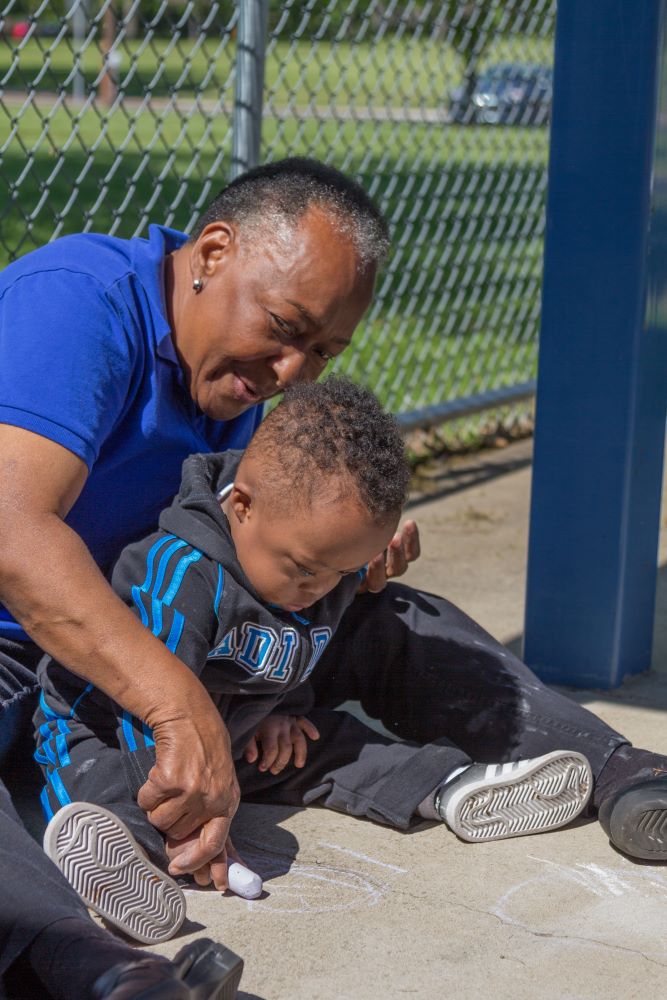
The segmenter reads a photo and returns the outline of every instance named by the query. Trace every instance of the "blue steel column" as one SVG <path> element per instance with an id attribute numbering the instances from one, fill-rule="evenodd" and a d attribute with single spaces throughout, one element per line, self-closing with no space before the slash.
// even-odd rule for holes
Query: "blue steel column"
<path id="1" fill-rule="evenodd" d="M 667 381 L 667 171 L 665 77 L 665 1 L 659 0 L 560 0 L 558 9 L 548 203 L 524 656 L 545 681 L 610 688 L 650 665 L 654 609 Z"/>

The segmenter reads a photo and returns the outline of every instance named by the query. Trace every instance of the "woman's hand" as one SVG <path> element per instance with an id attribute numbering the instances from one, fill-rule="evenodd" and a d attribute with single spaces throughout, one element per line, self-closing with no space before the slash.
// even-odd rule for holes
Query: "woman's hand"
<path id="1" fill-rule="evenodd" d="M 420 554 L 419 529 L 413 520 L 409 520 L 392 538 L 386 550 L 374 558 L 368 565 L 365 578 L 360 588 L 360 592 L 369 591 L 373 593 L 377 593 L 383 590 L 388 580 L 403 575 L 406 571 L 409 563 L 417 559 Z"/>
<path id="2" fill-rule="evenodd" d="M 216 886 L 222 879 L 222 865 L 231 822 L 239 804 L 240 794 L 227 730 L 211 699 L 202 687 L 203 697 L 199 706 L 188 705 L 187 715 L 152 722 L 153 737 L 156 747 L 157 761 L 139 792 L 137 801 L 152 823 L 172 840 L 182 840 L 196 832 L 179 855 L 178 865 L 181 873 L 194 873 L 209 863 L 219 865 L 213 876 Z M 190 693 L 196 700 L 196 690 Z"/>
<path id="3" fill-rule="evenodd" d="M 228 837 L 221 852 L 198 869 L 192 871 L 188 865 L 184 867 L 183 858 L 190 853 L 206 853 L 206 832 L 203 826 L 182 840 L 177 840 L 167 837 L 165 843 L 166 854 L 170 862 L 169 867 L 169 873 L 173 876 L 177 876 L 187 873 L 191 873 L 196 883 L 203 887 L 207 886 L 212 882 L 217 890 L 224 891 L 228 889 L 228 863 L 235 862 L 244 865 L 246 864 L 236 850 L 230 837 Z"/>

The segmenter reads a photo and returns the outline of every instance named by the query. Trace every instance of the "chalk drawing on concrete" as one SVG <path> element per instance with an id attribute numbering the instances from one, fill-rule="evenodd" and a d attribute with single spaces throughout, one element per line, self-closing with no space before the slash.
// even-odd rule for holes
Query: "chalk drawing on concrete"
<path id="1" fill-rule="evenodd" d="M 293 860 L 287 867 L 283 859 L 272 859 L 270 846 L 255 844 L 262 852 L 254 853 L 245 846 L 239 847 L 246 864 L 263 877 L 268 895 L 257 900 L 244 901 L 248 910 L 268 914 L 305 914 L 346 911 L 376 906 L 393 886 L 393 880 L 407 873 L 406 869 L 335 844 L 320 842 L 317 847 L 324 850 L 323 860 L 308 864 Z M 331 852 L 336 852 L 336 862 L 332 864 L 327 856 Z M 341 854 L 352 861 L 349 865 L 339 859 Z"/>
<path id="2" fill-rule="evenodd" d="M 490 911 L 504 923 L 543 937 L 558 938 L 578 945 L 633 951 L 667 963 L 667 874 L 653 867 L 634 866 L 627 862 L 618 867 L 601 866 L 590 862 L 567 866 L 547 859 L 529 856 L 530 860 L 545 866 L 543 870 L 507 890 Z"/>
<path id="3" fill-rule="evenodd" d="M 382 867 L 402 874 L 406 874 L 407 870 L 398 866 L 377 860 L 365 854 L 353 851 L 336 844 L 320 841 L 320 846 L 344 853 L 350 856 L 376 866 Z"/>

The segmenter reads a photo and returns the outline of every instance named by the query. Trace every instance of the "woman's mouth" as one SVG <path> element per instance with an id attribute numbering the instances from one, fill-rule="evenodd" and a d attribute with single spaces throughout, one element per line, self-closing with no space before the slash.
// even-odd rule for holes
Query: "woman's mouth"
<path id="1" fill-rule="evenodd" d="M 236 399 L 243 402 L 255 404 L 260 402 L 265 398 L 263 394 L 256 389 L 253 385 L 238 375 L 237 373 L 233 372 L 233 391 Z"/>

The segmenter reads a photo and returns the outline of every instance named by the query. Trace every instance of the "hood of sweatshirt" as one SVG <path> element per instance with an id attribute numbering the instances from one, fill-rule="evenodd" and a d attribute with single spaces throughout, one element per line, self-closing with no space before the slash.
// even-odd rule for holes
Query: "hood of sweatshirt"
<path id="1" fill-rule="evenodd" d="M 181 486 L 171 505 L 161 513 L 159 523 L 161 528 L 176 535 L 217 561 L 223 561 L 228 554 L 231 535 L 228 521 L 217 499 L 217 494 L 223 487 L 232 483 L 243 453 L 239 450 L 231 450 L 220 453 L 190 455 L 183 463 Z"/>
<path id="2" fill-rule="evenodd" d="M 160 514 L 159 524 L 162 529 L 179 537 L 217 562 L 222 563 L 240 586 L 259 602 L 263 600 L 245 574 L 238 560 L 230 564 L 230 551 L 235 549 L 228 520 L 217 498 L 219 491 L 233 482 L 243 451 L 239 450 L 229 450 L 222 453 L 193 454 L 183 462 L 181 486 L 171 505 Z"/>

